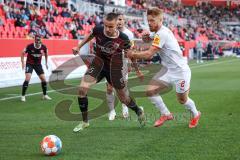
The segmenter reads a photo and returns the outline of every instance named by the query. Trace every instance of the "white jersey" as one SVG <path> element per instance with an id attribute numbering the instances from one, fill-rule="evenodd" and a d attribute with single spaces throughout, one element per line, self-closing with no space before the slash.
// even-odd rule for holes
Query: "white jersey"
<path id="1" fill-rule="evenodd" d="M 163 66 L 167 67 L 169 69 L 180 69 L 184 70 L 189 69 L 189 67 L 187 63 L 187 59 L 183 57 L 183 55 L 177 40 L 171 30 L 164 26 L 163 26 L 155 33 L 154 38 L 152 44 L 154 46 L 160 48 L 160 50 L 159 54 L 161 58 L 161 62 Z"/>
<path id="2" fill-rule="evenodd" d="M 135 45 L 134 44 L 134 36 L 133 32 L 128 29 L 125 27 L 124 26 L 124 30 L 122 32 L 127 35 L 131 43 L 131 46 Z M 126 58 L 124 59 L 127 64 L 128 62 L 128 58 Z"/>
<path id="3" fill-rule="evenodd" d="M 128 29 L 125 27 L 124 26 L 124 30 L 122 32 L 127 35 L 130 41 L 133 41 L 134 40 L 134 36 L 133 32 Z"/>
<path id="4" fill-rule="evenodd" d="M 134 45 L 134 36 L 133 32 L 128 29 L 125 27 L 124 26 L 124 30 L 122 32 L 127 35 L 130 41 L 132 46 Z M 124 58 L 123 69 L 123 75 L 125 75 L 124 79 L 126 79 L 124 80 L 128 79 L 128 58 Z"/>

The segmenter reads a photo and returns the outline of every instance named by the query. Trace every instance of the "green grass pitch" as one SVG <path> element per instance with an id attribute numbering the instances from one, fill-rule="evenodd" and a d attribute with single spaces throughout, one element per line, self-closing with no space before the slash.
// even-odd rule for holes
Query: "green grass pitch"
<path id="1" fill-rule="evenodd" d="M 115 121 L 109 122 L 106 114 L 90 121 L 90 127 L 80 133 L 73 133 L 72 130 L 78 123 L 73 121 L 63 121 L 56 116 L 54 111 L 57 103 L 65 99 L 72 99 L 74 102 L 71 107 L 71 112 L 75 113 L 79 112 L 76 96 L 68 95 L 53 91 L 49 88 L 52 101 L 41 101 L 41 93 L 26 97 L 27 101 L 22 104 L 19 97 L 15 98 L 5 99 L 11 97 L 18 96 L 21 91 L 21 86 L 0 89 L 0 160 L 42 160 L 46 159 L 67 160 L 146 160 L 154 159 L 157 160 L 235 160 L 240 159 L 240 143 L 239 139 L 240 131 L 240 59 L 232 58 L 225 58 L 214 61 L 206 62 L 202 64 L 198 64 L 191 62 L 192 75 L 191 90 L 190 96 L 195 102 L 198 108 L 203 113 L 198 127 L 194 129 L 188 129 L 189 114 L 185 111 L 184 107 L 177 103 L 174 90 L 162 97 L 169 108 L 176 116 L 176 120 L 168 122 L 161 127 L 157 128 L 153 127 L 154 120 L 160 115 L 147 98 L 136 98 L 137 103 L 143 106 L 148 119 L 147 124 L 144 128 L 140 128 L 132 111 L 130 112 L 131 116 L 131 120 L 123 120 L 120 116 L 121 114 L 120 105 L 117 106 L 118 117 Z M 63 148 L 60 155 L 53 157 L 48 157 L 41 154 L 39 144 L 43 137 L 51 134 L 55 134 L 63 141 Z M 130 80 L 129 87 L 132 91 L 142 89 L 138 80 Z M 90 108 L 96 107 L 102 100 L 89 95 L 89 104 Z M 27 94 L 41 92 L 40 84 L 30 85 Z M 102 93 L 101 97 L 105 97 L 105 84 L 101 83 L 93 87 Z M 80 80 L 70 80 L 66 82 L 77 86 Z M 148 72 L 146 79 L 153 76 Z"/>

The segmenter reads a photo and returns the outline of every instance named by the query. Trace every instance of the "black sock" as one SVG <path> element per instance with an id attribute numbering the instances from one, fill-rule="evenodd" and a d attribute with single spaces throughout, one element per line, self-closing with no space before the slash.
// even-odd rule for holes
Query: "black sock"
<path id="1" fill-rule="evenodd" d="M 88 100 L 87 96 L 82 98 L 78 97 L 78 101 L 80 110 L 82 113 L 82 118 L 84 122 L 88 122 Z"/>
<path id="2" fill-rule="evenodd" d="M 46 82 L 42 82 L 41 85 L 42 87 L 43 95 L 46 95 L 47 89 L 47 83 Z"/>
<path id="3" fill-rule="evenodd" d="M 22 86 L 22 96 L 25 96 L 27 88 L 28 88 L 29 81 L 24 81 L 23 85 Z"/>
<path id="4" fill-rule="evenodd" d="M 127 107 L 133 110 L 133 112 L 134 110 L 136 114 L 139 115 L 143 112 L 142 111 L 133 100 L 131 97 L 131 100 L 129 104 L 127 104 Z"/>

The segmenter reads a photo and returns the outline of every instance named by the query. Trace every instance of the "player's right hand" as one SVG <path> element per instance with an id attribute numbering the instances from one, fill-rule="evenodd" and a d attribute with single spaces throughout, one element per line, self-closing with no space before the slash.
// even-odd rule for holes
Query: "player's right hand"
<path id="1" fill-rule="evenodd" d="M 74 55 L 77 55 L 79 52 L 79 48 L 78 47 L 74 47 L 73 49 L 72 47 L 72 51 Z"/>

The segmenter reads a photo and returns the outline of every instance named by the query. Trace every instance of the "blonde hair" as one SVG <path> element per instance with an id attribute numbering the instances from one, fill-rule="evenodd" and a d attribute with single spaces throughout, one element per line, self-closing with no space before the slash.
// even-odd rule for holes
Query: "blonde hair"
<path id="1" fill-rule="evenodd" d="M 163 13 L 164 13 L 162 9 L 160 9 L 157 7 L 151 7 L 153 8 L 149 8 L 147 11 L 147 15 L 150 15 L 154 17 L 161 16 L 159 17 L 163 18 Z"/>

